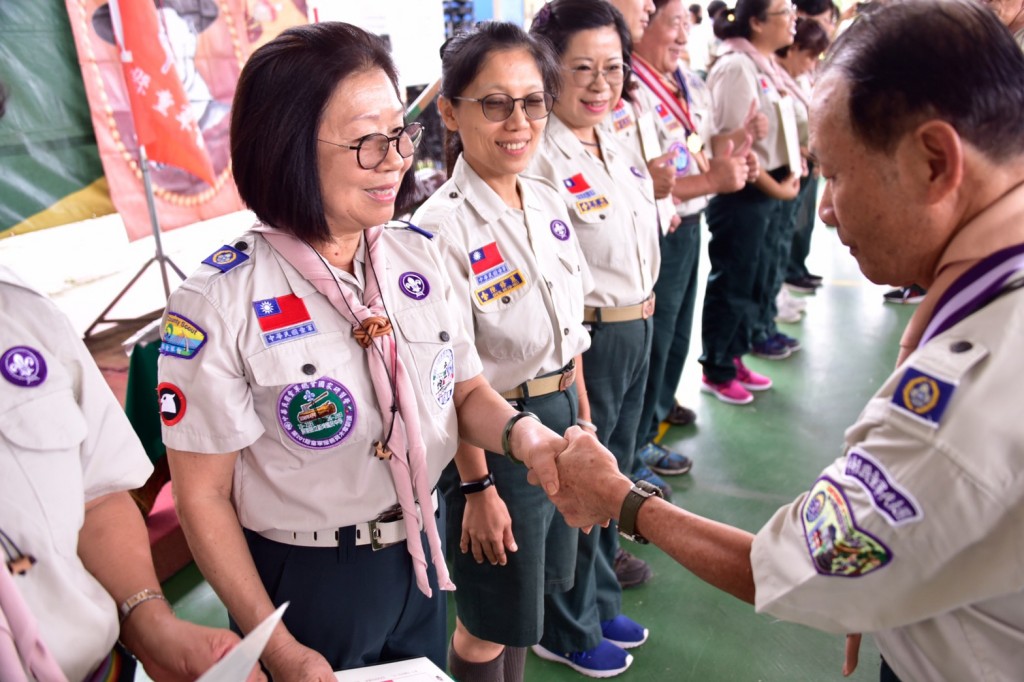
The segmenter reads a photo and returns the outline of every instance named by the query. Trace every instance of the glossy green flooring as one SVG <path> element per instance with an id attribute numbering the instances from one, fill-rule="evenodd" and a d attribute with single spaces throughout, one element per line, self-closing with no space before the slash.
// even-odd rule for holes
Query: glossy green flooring
<path id="1" fill-rule="evenodd" d="M 747 360 L 750 367 L 770 375 L 776 387 L 745 407 L 728 406 L 699 391 L 699 318 L 696 322 L 688 365 L 677 396 L 699 414 L 696 426 L 670 429 L 662 441 L 691 455 L 696 461 L 691 475 L 668 479 L 675 489 L 674 502 L 694 512 L 755 532 L 779 506 L 788 502 L 811 484 L 820 470 L 840 453 L 843 432 L 894 364 L 898 339 L 913 307 L 883 304 L 881 294 L 888 288 L 867 283 L 832 230 L 817 225 L 809 265 L 812 271 L 825 277 L 825 286 L 809 300 L 803 323 L 782 326 L 783 331 L 801 339 L 804 349 L 784 361 Z M 700 582 L 655 548 L 634 546 L 629 549 L 650 563 L 656 576 L 649 584 L 624 592 L 624 613 L 651 629 L 650 641 L 636 650 L 634 664 L 619 680 L 795 681 L 842 680 L 843 639 L 755 614 L 752 608 Z M 180 616 L 213 625 L 226 625 L 226 612 L 192 566 L 164 585 Z M 586 680 L 565 666 L 543 661 L 528 653 L 526 681 Z M 878 652 L 867 637 L 861 652 L 861 665 L 852 680 L 878 680 Z M 843 609 L 843 603 L 822 603 L 822 609 Z"/>

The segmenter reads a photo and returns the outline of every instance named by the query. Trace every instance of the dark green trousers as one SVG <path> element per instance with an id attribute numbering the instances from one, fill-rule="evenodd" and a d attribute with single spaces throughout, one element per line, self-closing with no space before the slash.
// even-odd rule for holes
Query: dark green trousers
<path id="1" fill-rule="evenodd" d="M 802 179 L 800 193 L 797 198 L 798 205 L 795 214 L 795 221 L 794 232 L 785 274 L 786 280 L 804 278 L 810 274 L 805 262 L 810 250 L 812 231 L 816 218 L 818 178 L 813 175 L 813 164 L 809 164 L 809 175 Z"/>

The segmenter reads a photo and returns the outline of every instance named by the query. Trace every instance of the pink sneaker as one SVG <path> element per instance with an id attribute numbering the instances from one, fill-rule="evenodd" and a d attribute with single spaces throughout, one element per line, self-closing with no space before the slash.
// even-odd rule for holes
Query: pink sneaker
<path id="1" fill-rule="evenodd" d="M 764 391 L 772 388 L 772 380 L 768 377 L 753 371 L 746 367 L 741 358 L 736 357 L 733 361 L 737 371 L 736 381 L 744 388 L 750 391 Z"/>
<path id="2" fill-rule="evenodd" d="M 723 402 L 731 404 L 740 405 L 747 404 L 753 401 L 753 395 L 740 384 L 740 382 L 734 379 L 721 383 L 716 383 L 709 381 L 706 377 L 702 377 L 701 390 L 713 395 Z"/>

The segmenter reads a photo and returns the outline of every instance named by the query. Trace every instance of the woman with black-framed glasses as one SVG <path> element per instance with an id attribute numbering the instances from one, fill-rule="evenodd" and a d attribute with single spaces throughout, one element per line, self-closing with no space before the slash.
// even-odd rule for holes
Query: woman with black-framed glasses
<path id="1" fill-rule="evenodd" d="M 431 235 L 409 225 L 390 225 L 398 189 L 420 136 L 420 124 L 405 122 L 395 68 L 382 40 L 346 23 L 327 22 L 289 29 L 253 53 L 240 76 L 232 111 L 232 162 L 239 193 L 261 222 L 240 238 L 216 250 L 170 299 L 163 323 L 158 394 L 179 516 L 199 568 L 227 607 L 235 630 L 247 633 L 284 601 L 291 603 L 261 658 L 274 680 L 334 680 L 333 671 L 425 655 L 445 667 L 446 600 L 440 590 L 451 590 L 437 519 L 445 514 L 433 488 L 460 439 L 519 457 L 553 485 L 554 455 L 564 440 L 533 419 L 524 419 L 487 384 L 475 349 L 463 326 L 451 280 Z"/>
<path id="2" fill-rule="evenodd" d="M 521 175 L 537 149 L 557 91 L 558 70 L 546 48 L 513 24 L 488 22 L 449 41 L 442 50 L 442 81 L 438 108 L 449 132 L 450 178 L 416 213 L 412 222 L 435 233 L 452 277 L 465 326 L 474 339 L 488 380 L 516 409 L 532 412 L 559 434 L 590 413 L 584 400 L 578 401 L 578 357 L 590 342 L 582 324 L 583 296 L 590 283 L 567 212 L 553 187 L 540 180 Z M 449 506 L 448 533 L 451 543 L 458 615 L 449 655 L 449 672 L 460 682 L 522 681 L 525 648 L 540 641 L 546 592 L 564 590 L 572 582 L 578 531 L 569 528 L 542 492 L 527 482 L 527 471 L 496 454 L 463 443 L 440 483 Z"/>

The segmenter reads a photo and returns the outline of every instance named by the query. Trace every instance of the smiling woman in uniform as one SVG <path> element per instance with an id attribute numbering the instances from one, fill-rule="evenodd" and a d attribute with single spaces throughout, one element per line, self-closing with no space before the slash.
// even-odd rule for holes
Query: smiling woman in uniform
<path id="1" fill-rule="evenodd" d="M 232 160 L 239 192 L 261 221 L 238 240 L 215 251 L 169 300 L 160 370 L 164 431 L 181 519 L 199 567 L 227 607 L 235 628 L 247 633 L 283 601 L 291 603 L 261 659 L 276 679 L 334 679 L 331 671 L 423 655 L 444 667 L 445 601 L 435 590 L 451 589 L 434 515 L 439 506 L 431 490 L 462 438 L 493 451 L 513 453 L 536 471 L 551 490 L 553 457 L 564 441 L 535 420 L 523 418 L 489 387 L 454 302 L 455 293 L 431 236 L 412 227 L 389 225 L 398 188 L 421 134 L 418 123 L 405 125 L 394 66 L 381 39 L 343 23 L 322 23 L 288 30 L 253 54 L 240 77 L 232 114 Z"/>

